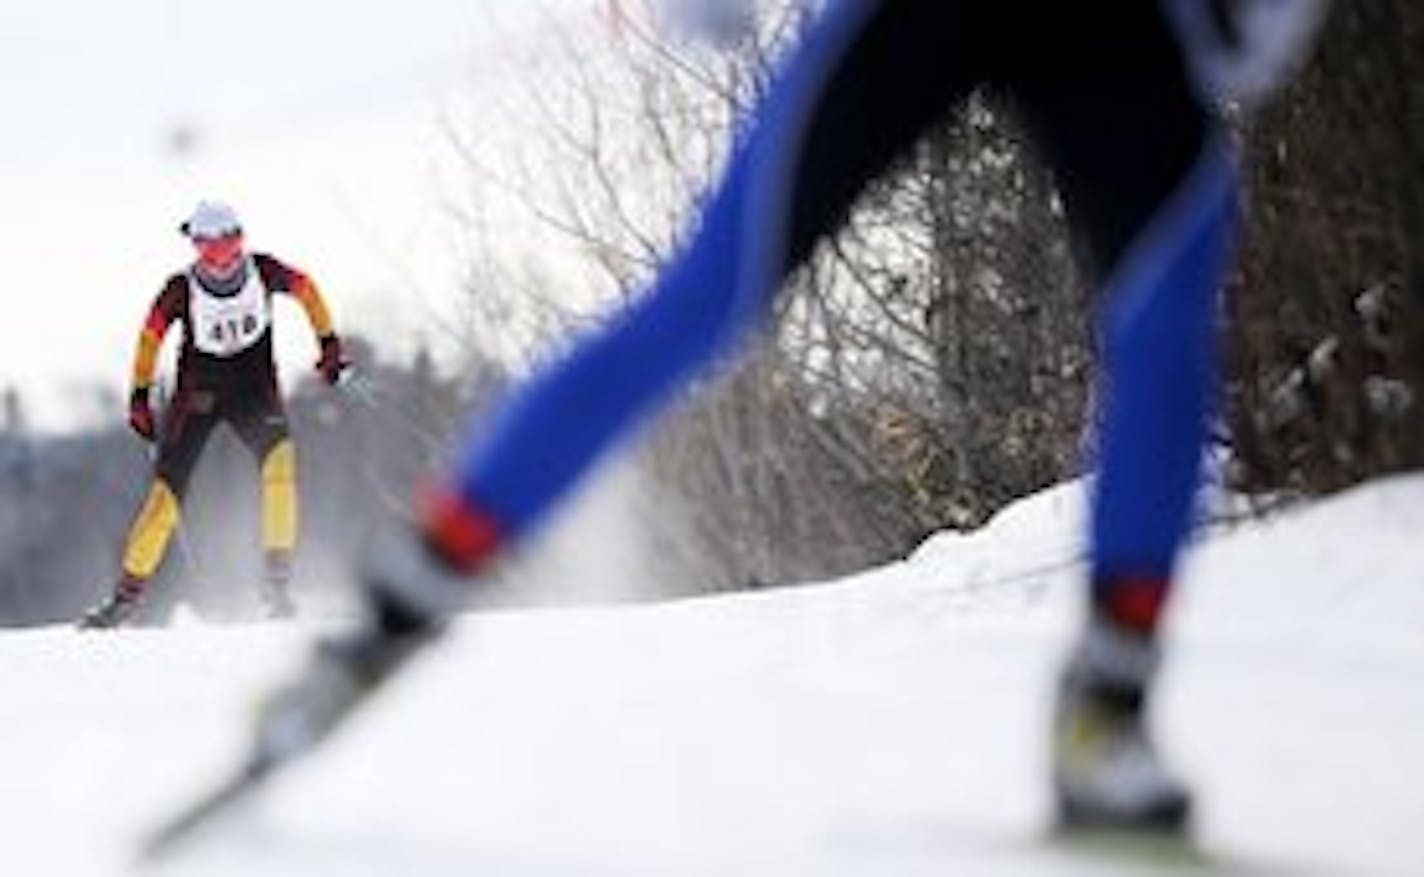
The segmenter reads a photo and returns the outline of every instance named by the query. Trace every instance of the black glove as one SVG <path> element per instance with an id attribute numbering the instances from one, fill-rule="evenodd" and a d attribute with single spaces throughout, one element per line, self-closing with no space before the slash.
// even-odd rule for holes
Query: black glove
<path id="1" fill-rule="evenodd" d="M 135 388 L 130 395 L 128 422 L 132 430 L 144 440 L 151 442 L 155 440 L 156 434 L 156 427 L 154 414 L 149 399 L 149 394 L 147 388 Z"/>
<path id="2" fill-rule="evenodd" d="M 330 334 L 322 337 L 320 342 L 321 350 L 320 357 L 316 364 L 316 369 L 328 384 L 334 386 L 340 381 L 343 373 L 349 366 L 350 362 L 344 358 L 341 342 L 335 334 Z"/>

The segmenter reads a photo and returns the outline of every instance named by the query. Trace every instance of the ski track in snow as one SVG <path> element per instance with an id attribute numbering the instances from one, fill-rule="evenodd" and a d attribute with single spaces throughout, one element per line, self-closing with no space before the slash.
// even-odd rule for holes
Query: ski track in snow
<path id="1" fill-rule="evenodd" d="M 0 846 L 7 875 L 363 875 L 930 874 L 1136 874 L 1141 867 L 1093 860 L 1034 842 L 1047 818 L 1044 737 L 1054 676 L 1079 611 L 1081 484 L 1060 486 L 1009 508 L 979 533 L 938 535 L 904 562 L 824 585 L 635 606 L 496 612 L 462 617 L 451 636 L 314 757 L 281 777 L 246 810 L 157 867 L 132 866 L 139 838 L 243 754 L 253 705 L 264 689 L 294 666 L 316 631 L 304 625 L 203 626 L 88 634 L 55 627 L 0 636 Z M 1199 791 L 1201 844 L 1228 859 L 1262 864 L 1265 873 L 1421 874 L 1424 862 L 1424 476 L 1381 481 L 1305 510 L 1207 537 L 1190 554 L 1172 623 L 1168 669 L 1156 715 L 1167 752 Z"/>

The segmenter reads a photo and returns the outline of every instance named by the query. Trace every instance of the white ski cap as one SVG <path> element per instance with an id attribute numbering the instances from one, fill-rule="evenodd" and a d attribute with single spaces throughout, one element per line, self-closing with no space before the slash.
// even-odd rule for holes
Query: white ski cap
<path id="1" fill-rule="evenodd" d="M 241 232 L 242 228 L 235 210 L 223 202 L 203 200 L 199 202 L 190 215 L 179 227 L 180 232 L 191 239 L 214 239 Z"/>

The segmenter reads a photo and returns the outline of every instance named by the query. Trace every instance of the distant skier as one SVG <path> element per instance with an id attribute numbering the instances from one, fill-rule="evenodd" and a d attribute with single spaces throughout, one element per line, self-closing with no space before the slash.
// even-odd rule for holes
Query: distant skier
<path id="1" fill-rule="evenodd" d="M 1064 823 L 1177 829 L 1189 818 L 1189 796 L 1158 756 L 1144 720 L 1159 657 L 1158 627 L 1191 513 L 1216 385 L 1217 300 L 1234 233 L 1238 183 L 1231 140 L 1211 111 L 1215 102 L 1248 103 L 1266 95 L 1301 57 L 1323 14 L 1324 0 L 831 0 L 774 77 L 744 124 L 728 165 L 707 194 L 692 233 L 641 297 L 519 389 L 492 421 L 476 423 L 451 475 L 422 498 L 418 531 L 379 546 L 363 573 L 372 619 L 362 630 L 320 646 L 306 675 L 275 701 L 265 731 L 303 727 L 312 743 L 440 627 L 439 617 L 460 604 L 468 582 L 532 531 L 601 454 L 755 324 L 783 280 L 842 225 L 856 197 L 922 135 L 952 114 L 973 90 L 985 86 L 1013 101 L 1053 170 L 1090 276 L 1098 279 L 1103 387 L 1091 535 L 1090 610 L 1061 680 L 1055 722 L 1052 777 L 1058 812 Z M 716 26 L 740 19 L 720 8 Z"/>
<path id="2" fill-rule="evenodd" d="M 158 444 L 152 485 L 129 531 L 122 559 L 122 572 L 109 597 L 81 618 L 82 627 L 100 628 L 120 625 L 134 613 L 179 522 L 181 501 L 194 467 L 214 427 L 225 421 L 254 455 L 260 466 L 262 539 L 265 553 L 261 595 L 267 615 L 286 618 L 295 612 L 288 587 L 298 528 L 295 455 L 280 394 L 273 354 L 272 294 L 291 294 L 304 309 L 321 347 L 317 369 L 328 383 L 336 383 L 344 366 L 342 348 L 327 308 L 314 282 L 304 273 L 266 254 L 245 251 L 243 232 L 236 213 L 226 204 L 204 201 L 179 228 L 194 246 L 198 257 L 191 266 L 170 276 L 153 304 L 140 333 L 133 367 L 128 423 L 141 438 Z M 149 396 L 163 337 L 175 321 L 183 326 L 175 389 L 161 425 L 156 422 Z"/>

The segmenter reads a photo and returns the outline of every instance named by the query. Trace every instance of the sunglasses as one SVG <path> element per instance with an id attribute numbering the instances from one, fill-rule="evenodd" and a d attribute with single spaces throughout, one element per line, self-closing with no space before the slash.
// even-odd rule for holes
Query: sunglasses
<path id="1" fill-rule="evenodd" d="M 230 241 L 238 239 L 242 237 L 242 233 L 239 229 L 214 236 L 205 236 L 193 235 L 190 238 L 194 245 L 201 245 L 218 243 Z"/>

